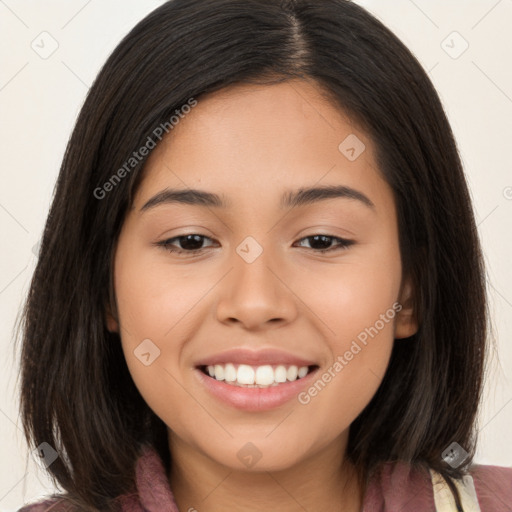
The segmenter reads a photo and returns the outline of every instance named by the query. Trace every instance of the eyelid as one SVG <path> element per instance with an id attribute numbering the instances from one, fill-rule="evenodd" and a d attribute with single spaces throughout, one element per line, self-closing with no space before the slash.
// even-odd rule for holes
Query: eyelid
<path id="1" fill-rule="evenodd" d="M 333 248 L 330 248 L 325 250 L 321 250 L 317 249 L 317 250 L 312 249 L 313 252 L 321 253 L 323 252 L 334 251 L 337 249 L 349 248 L 348 247 L 355 244 L 355 240 L 348 239 L 341 237 L 333 235 L 320 233 L 316 233 L 314 234 L 305 236 L 298 239 L 298 243 L 311 238 L 317 237 L 321 237 L 323 236 L 331 239 L 338 242 L 338 245 Z"/>

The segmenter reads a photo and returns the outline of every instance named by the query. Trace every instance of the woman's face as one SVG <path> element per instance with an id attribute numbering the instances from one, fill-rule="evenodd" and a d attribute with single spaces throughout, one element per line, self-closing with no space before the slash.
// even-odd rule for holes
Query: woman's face
<path id="1" fill-rule="evenodd" d="M 321 96 L 311 82 L 293 81 L 269 86 L 234 86 L 201 98 L 150 154 L 143 180 L 121 231 L 115 257 L 115 287 L 119 318 L 108 317 L 109 329 L 120 332 L 124 355 L 135 384 L 152 410 L 168 425 L 171 449 L 180 447 L 231 468 L 284 469 L 326 450 L 344 452 L 349 426 L 373 397 L 383 378 L 395 338 L 408 337 L 417 330 L 407 300 L 412 290 L 402 279 L 397 220 L 392 191 L 378 172 L 370 139 Z M 263 388 L 234 385 L 253 380 L 277 384 Z M 187 195 L 159 196 L 163 191 L 189 191 Z M 310 373 L 294 381 L 296 374 L 304 365 Z M 209 366 L 216 366 L 216 378 L 205 375 Z M 208 195 L 206 199 L 192 194 L 191 189 Z M 299 190 L 324 189 L 298 195 Z"/>

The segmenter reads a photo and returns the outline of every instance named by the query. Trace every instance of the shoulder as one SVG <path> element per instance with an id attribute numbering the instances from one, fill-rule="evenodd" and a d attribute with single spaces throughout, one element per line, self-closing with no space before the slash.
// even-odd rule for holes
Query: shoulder
<path id="1" fill-rule="evenodd" d="M 50 496 L 33 503 L 26 504 L 16 512 L 83 512 L 86 510 L 92 510 L 89 508 L 84 508 L 78 505 L 73 504 L 70 500 L 58 495 Z M 140 507 L 139 497 L 137 493 L 133 493 L 129 494 L 125 494 L 118 497 L 114 500 L 116 503 L 111 510 L 128 511 L 137 511 L 142 510 Z"/>
<path id="2" fill-rule="evenodd" d="M 73 508 L 68 502 L 61 498 L 47 498 L 37 502 L 25 505 L 17 512 L 72 512 Z"/>
<path id="3" fill-rule="evenodd" d="M 433 484 L 431 472 L 422 465 L 405 463 L 401 461 L 383 463 L 378 470 L 374 472 L 370 481 L 365 499 L 365 511 L 376 510 L 392 511 L 397 510 L 435 510 L 435 501 Z M 475 494 L 482 512 L 512 512 L 512 467 L 507 467 L 484 465 L 472 465 L 464 478 L 464 485 L 471 497 Z"/>
<path id="4" fill-rule="evenodd" d="M 412 465 L 402 461 L 382 463 L 372 474 L 367 489 L 364 502 L 364 511 L 379 510 L 379 511 L 414 510 L 421 511 L 434 509 L 434 501 L 431 477 L 428 469 L 420 465 Z"/>
<path id="5" fill-rule="evenodd" d="M 488 465 L 474 465 L 469 469 L 469 474 L 473 479 L 475 489 L 482 511 L 485 512 L 488 510 L 497 511 L 508 511 L 512 510 L 512 467 L 508 467 Z"/>

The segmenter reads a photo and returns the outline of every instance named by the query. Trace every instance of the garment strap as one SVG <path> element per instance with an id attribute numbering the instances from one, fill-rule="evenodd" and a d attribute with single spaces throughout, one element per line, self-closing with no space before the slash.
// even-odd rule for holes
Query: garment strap
<path id="1" fill-rule="evenodd" d="M 436 512 L 457 512 L 457 508 L 455 499 L 446 481 L 440 473 L 430 469 L 430 472 L 433 485 Z M 454 479 L 453 481 L 459 491 L 462 506 L 464 512 L 481 512 L 475 488 L 473 479 L 471 475 L 465 475 L 462 482 Z"/>

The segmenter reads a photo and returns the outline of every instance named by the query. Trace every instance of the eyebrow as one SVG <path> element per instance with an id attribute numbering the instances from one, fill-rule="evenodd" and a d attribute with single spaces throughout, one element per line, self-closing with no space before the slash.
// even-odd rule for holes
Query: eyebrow
<path id="1" fill-rule="evenodd" d="M 346 186 L 336 186 L 326 186 L 307 188 L 302 188 L 292 191 L 285 191 L 281 198 L 280 205 L 281 209 L 298 207 L 312 204 L 321 201 L 334 198 L 342 198 L 356 200 L 375 211 L 375 205 L 365 194 L 353 188 Z M 232 203 L 224 197 L 217 194 L 196 189 L 172 189 L 166 188 L 151 198 L 141 207 L 140 212 L 142 213 L 159 205 L 176 203 L 217 208 L 228 208 Z"/>

